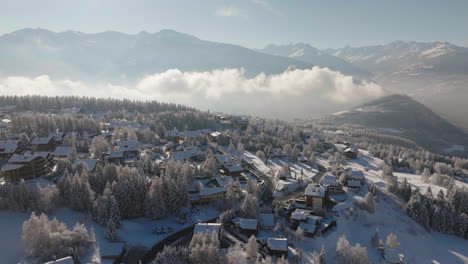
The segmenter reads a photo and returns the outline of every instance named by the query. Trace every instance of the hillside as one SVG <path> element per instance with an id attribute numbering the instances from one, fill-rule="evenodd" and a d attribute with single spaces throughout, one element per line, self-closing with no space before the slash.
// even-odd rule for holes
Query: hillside
<path id="1" fill-rule="evenodd" d="M 349 110 L 338 112 L 321 119 L 318 123 L 336 125 L 358 126 L 378 130 L 387 133 L 392 133 L 412 140 L 424 147 L 433 151 L 445 153 L 465 152 L 468 145 L 467 135 L 461 130 L 436 114 L 423 104 L 417 102 L 408 96 L 400 95 L 390 95 L 369 102 Z"/>
<path id="2" fill-rule="evenodd" d="M 184 71 L 205 71 L 222 68 L 244 68 L 247 75 L 252 76 L 263 72 L 268 73 L 281 73 L 289 67 L 303 68 L 311 68 L 312 64 L 293 59 L 265 54 L 236 45 L 206 41 L 193 36 L 170 30 L 163 30 L 154 34 L 143 32 L 133 35 L 109 31 L 93 34 L 71 31 L 62 32 L 58 33 L 42 29 L 22 29 L 0 37 L 0 75 L 7 76 L 13 75 L 34 76 L 45 74 L 55 77 L 69 77 L 100 80 L 125 79 L 141 78 L 146 74 L 151 74 L 173 68 L 177 68 Z"/>

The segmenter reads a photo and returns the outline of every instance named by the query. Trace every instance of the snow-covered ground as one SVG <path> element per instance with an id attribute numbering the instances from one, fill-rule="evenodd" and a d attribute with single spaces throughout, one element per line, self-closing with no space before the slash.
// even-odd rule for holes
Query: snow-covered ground
<path id="1" fill-rule="evenodd" d="M 364 186 L 359 193 L 347 192 L 345 201 L 336 205 L 333 210 L 336 211 L 337 226 L 321 237 L 315 238 L 306 238 L 301 242 L 295 242 L 298 247 L 302 249 L 305 258 L 309 259 L 313 250 L 319 250 L 324 243 L 327 253 L 327 263 L 333 263 L 333 257 L 335 253 L 337 240 L 340 236 L 345 235 L 352 245 L 359 243 L 363 246 L 367 247 L 372 263 L 385 263 L 380 254 L 370 246 L 370 239 L 375 229 L 379 229 L 380 238 L 384 240 L 391 233 L 396 234 L 401 245 L 397 250 L 405 255 L 405 263 L 411 264 L 428 263 L 442 263 L 459 264 L 468 263 L 468 241 L 456 236 L 431 231 L 414 222 L 401 208 L 399 204 L 386 194 L 381 195 L 380 200 L 376 202 L 375 213 L 369 213 L 358 206 L 367 192 L 367 186 Z M 385 183 L 380 177 L 381 171 L 377 166 L 383 161 L 371 156 L 367 151 L 361 150 L 358 159 L 348 160 L 346 167 L 350 167 L 354 170 L 363 170 L 369 168 L 365 175 L 368 181 L 376 184 L 384 189 Z M 410 184 L 424 191 L 430 185 L 434 194 L 441 189 L 445 191 L 445 188 L 429 184 L 421 180 L 421 176 L 407 173 L 394 173 L 401 182 L 405 176 Z M 318 161 L 324 165 L 328 162 L 324 160 Z M 457 182 L 457 184 L 466 186 L 466 183 Z"/>
<path id="2" fill-rule="evenodd" d="M 172 233 L 157 235 L 152 232 L 155 228 L 164 228 L 166 231 L 170 226 L 175 232 L 194 223 L 199 222 L 219 216 L 219 211 L 203 206 L 200 210 L 195 210 L 188 215 L 188 221 L 184 224 L 180 224 L 175 217 L 171 217 L 161 220 L 153 221 L 147 218 L 140 218 L 121 221 L 121 226 L 118 231 L 119 239 L 126 242 L 130 245 L 141 245 L 149 248 L 159 241 Z M 0 211 L 0 228 L 1 232 L 0 247 L 0 263 L 16 263 L 22 259 L 24 255 L 24 246 L 21 239 L 22 229 L 22 223 L 31 216 L 28 214 L 17 213 L 6 211 Z M 94 230 L 98 244 L 101 249 L 101 254 L 109 253 L 116 254 L 120 253 L 122 243 L 111 243 L 105 237 L 105 227 L 96 223 L 85 214 L 68 209 L 62 208 L 49 215 L 49 219 L 55 217 L 66 224 L 71 229 L 77 222 L 84 223 L 89 231 Z"/>

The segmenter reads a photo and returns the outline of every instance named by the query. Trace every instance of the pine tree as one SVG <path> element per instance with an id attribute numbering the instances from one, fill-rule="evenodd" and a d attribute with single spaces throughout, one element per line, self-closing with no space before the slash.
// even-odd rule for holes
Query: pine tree
<path id="1" fill-rule="evenodd" d="M 399 248 L 400 244 L 398 241 L 397 236 L 392 233 L 390 234 L 389 234 L 386 240 L 386 244 L 393 249 Z"/>
<path id="2" fill-rule="evenodd" d="M 112 218 L 109 218 L 109 219 L 106 226 L 106 231 L 105 236 L 110 240 L 116 240 L 117 238 L 117 227 Z"/>
<path id="3" fill-rule="evenodd" d="M 259 254 L 258 245 L 256 237 L 253 234 L 249 239 L 247 244 L 246 245 L 246 252 L 248 259 L 250 259 L 251 262 L 255 263 Z"/>
<path id="4" fill-rule="evenodd" d="M 378 231 L 378 229 L 375 229 L 374 233 L 371 238 L 371 246 L 376 249 L 380 248 L 382 246 L 381 243 L 380 237 Z"/>
<path id="5" fill-rule="evenodd" d="M 364 200 L 365 203 L 368 211 L 372 213 L 376 212 L 375 211 L 375 205 L 374 198 L 371 192 L 368 192 L 365 197 Z"/>

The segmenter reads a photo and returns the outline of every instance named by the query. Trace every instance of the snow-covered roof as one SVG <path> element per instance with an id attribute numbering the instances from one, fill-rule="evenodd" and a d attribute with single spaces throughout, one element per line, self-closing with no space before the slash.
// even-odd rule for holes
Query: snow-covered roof
<path id="1" fill-rule="evenodd" d="M 132 140 L 128 141 L 119 141 L 117 142 L 117 146 L 123 151 L 127 151 L 138 150 L 140 145 L 138 141 Z"/>
<path id="2" fill-rule="evenodd" d="M 291 219 L 298 221 L 304 221 L 308 219 L 308 216 L 310 216 L 312 212 L 310 210 L 300 209 L 296 209 L 291 215 Z"/>
<path id="3" fill-rule="evenodd" d="M 260 221 L 260 225 L 264 227 L 273 227 L 275 226 L 274 222 L 274 218 L 273 214 L 260 214 L 259 217 Z"/>
<path id="4" fill-rule="evenodd" d="M 53 153 L 52 154 L 56 156 L 68 156 L 72 150 L 72 147 L 66 147 L 60 146 L 62 147 L 57 147 Z"/>
<path id="5" fill-rule="evenodd" d="M 220 132 L 214 132 L 210 134 L 210 136 L 214 137 L 218 137 L 223 134 Z"/>
<path id="6" fill-rule="evenodd" d="M 347 152 L 358 153 L 358 148 L 355 146 L 351 146 L 347 148 L 346 148 L 344 152 Z"/>
<path id="7" fill-rule="evenodd" d="M 315 232 L 317 228 L 318 227 L 314 224 L 311 224 L 307 222 L 301 222 L 299 225 L 299 226 L 304 232 L 309 233 L 315 233 Z"/>
<path id="8" fill-rule="evenodd" d="M 351 174 L 351 178 L 357 180 L 364 180 L 365 177 L 363 172 L 361 171 L 352 171 Z"/>
<path id="9" fill-rule="evenodd" d="M 228 190 L 225 188 L 204 188 L 200 189 L 200 195 L 203 196 L 207 196 L 217 194 L 222 192 L 226 192 Z"/>
<path id="10" fill-rule="evenodd" d="M 172 152 L 171 155 L 175 160 L 179 161 L 183 161 L 197 156 L 203 153 L 202 152 L 198 147 L 190 147 L 192 148 L 188 148 L 182 151 Z"/>
<path id="11" fill-rule="evenodd" d="M 56 141 L 62 141 L 63 139 L 63 137 L 64 133 L 56 132 L 58 133 L 49 133 L 48 137 L 52 138 Z"/>
<path id="12" fill-rule="evenodd" d="M 2 166 L 1 171 L 5 172 L 8 171 L 14 170 L 24 167 L 22 166 L 26 166 L 23 164 L 4 164 L 6 165 Z"/>
<path id="13" fill-rule="evenodd" d="M 225 187 L 234 180 L 233 179 L 231 176 L 220 176 L 222 177 L 217 177 L 216 180 L 219 186 L 221 187 Z"/>
<path id="14" fill-rule="evenodd" d="M 233 161 L 231 157 L 229 155 L 225 154 L 218 154 L 213 156 L 215 157 L 215 158 L 218 162 L 219 163 L 229 163 Z"/>
<path id="15" fill-rule="evenodd" d="M 360 181 L 348 180 L 347 183 L 348 186 L 351 187 L 360 187 L 361 185 Z"/>
<path id="16" fill-rule="evenodd" d="M 10 140 L 8 141 L 0 141 L 0 153 L 14 153 L 17 149 L 18 141 L 14 140 Z"/>
<path id="17" fill-rule="evenodd" d="M 321 197 L 325 197 L 325 191 L 323 187 L 324 186 L 315 186 L 315 184 L 314 183 L 310 183 L 305 190 L 304 195 L 306 196 Z"/>
<path id="18" fill-rule="evenodd" d="M 76 160 L 74 163 L 74 165 L 80 164 L 82 163 L 86 165 L 88 171 L 92 171 L 96 167 L 98 160 L 96 159 L 84 159 L 80 160 Z"/>
<path id="19" fill-rule="evenodd" d="M 39 138 L 34 138 L 31 143 L 31 144 L 36 145 L 44 145 L 49 144 L 52 139 L 53 141 L 53 138 L 51 137 L 37 137 Z"/>
<path id="20" fill-rule="evenodd" d="M 108 158 L 123 158 L 124 156 L 123 151 L 113 151 L 112 153 L 111 151 L 107 157 Z"/>
<path id="21" fill-rule="evenodd" d="M 176 137 L 180 136 L 180 132 L 176 129 L 172 130 L 166 130 L 164 133 L 165 137 Z"/>
<path id="22" fill-rule="evenodd" d="M 340 184 L 338 182 L 336 177 L 332 175 L 324 175 L 320 182 L 322 185 L 329 186 L 339 186 Z"/>
<path id="23" fill-rule="evenodd" d="M 287 238 L 268 238 L 267 241 L 267 245 L 270 250 L 281 251 L 287 251 L 288 249 L 288 245 Z"/>
<path id="24" fill-rule="evenodd" d="M 44 263 L 45 264 L 74 264 L 73 258 L 70 256 L 68 257 L 62 258 L 57 260 Z"/>
<path id="25" fill-rule="evenodd" d="M 232 163 L 230 164 L 225 164 L 224 167 L 230 172 L 240 172 L 244 170 L 241 165 L 240 165 L 236 163 Z"/>
<path id="26" fill-rule="evenodd" d="M 9 160 L 8 162 L 11 163 L 27 163 L 41 156 L 37 155 L 13 155 Z"/>
<path id="27" fill-rule="evenodd" d="M 198 223 L 197 225 L 196 223 L 194 230 L 194 234 L 200 233 L 211 232 L 209 233 L 216 232 L 218 235 L 220 231 L 222 226 L 222 224 L 221 223 Z"/>
<path id="28" fill-rule="evenodd" d="M 256 219 L 249 219 L 241 218 L 239 221 L 239 226 L 241 229 L 252 230 L 256 230 L 258 225 L 258 223 Z"/>

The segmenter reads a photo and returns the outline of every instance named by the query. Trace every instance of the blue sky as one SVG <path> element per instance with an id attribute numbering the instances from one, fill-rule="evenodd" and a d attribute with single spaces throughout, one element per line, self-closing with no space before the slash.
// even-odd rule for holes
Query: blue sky
<path id="1" fill-rule="evenodd" d="M 0 0 L 0 34 L 27 27 L 39 27 L 59 31 L 71 29 L 86 32 L 96 32 L 112 30 L 130 33 L 136 33 L 142 30 L 154 32 L 164 29 L 170 29 L 191 34 L 204 39 L 238 44 L 252 48 L 260 48 L 269 43 L 282 44 L 300 42 L 309 43 L 319 48 L 384 44 L 395 40 L 434 41 L 448 41 L 459 45 L 468 46 L 468 1 L 403 0 L 344 0 L 340 1 L 330 0 L 237 0 L 233 1 L 213 0 L 78 0 L 14 0 Z"/>

